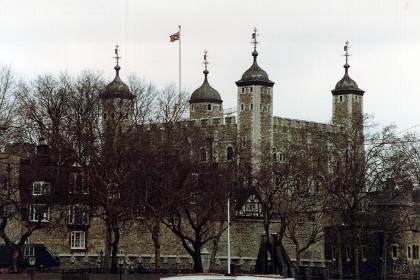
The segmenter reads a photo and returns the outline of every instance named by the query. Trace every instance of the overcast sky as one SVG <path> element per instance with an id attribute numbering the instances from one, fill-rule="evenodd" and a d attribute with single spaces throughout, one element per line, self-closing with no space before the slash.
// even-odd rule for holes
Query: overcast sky
<path id="1" fill-rule="evenodd" d="M 121 52 L 121 76 L 126 82 L 128 73 L 136 73 L 161 88 L 173 82 L 178 84 L 178 42 L 170 43 L 169 36 L 177 31 L 181 24 L 182 87 L 191 92 L 200 86 L 203 80 L 203 52 L 207 48 L 209 60 L 209 82 L 221 94 L 225 108 L 236 107 L 236 83 L 252 63 L 251 35 L 255 26 L 258 30 L 258 63 L 275 83 L 274 90 L 274 115 L 320 122 L 329 122 L 331 115 L 331 91 L 344 74 L 343 44 L 348 39 L 350 43 L 349 74 L 365 92 L 364 99 L 364 111 L 375 116 L 376 121 L 383 125 L 394 123 L 402 130 L 417 126 L 411 130 L 420 132 L 420 0 L 317 0 L 257 0 L 155 0 L 151 1 L 129 0 L 36 0 L 0 0 L 0 24 L 2 31 L 0 41 L 0 63 L 10 65 L 22 78 L 31 79 L 43 73 L 57 74 L 65 70 L 75 76 L 82 70 L 91 69 L 101 71 L 109 81 L 114 77 L 114 47 L 118 42 Z"/>

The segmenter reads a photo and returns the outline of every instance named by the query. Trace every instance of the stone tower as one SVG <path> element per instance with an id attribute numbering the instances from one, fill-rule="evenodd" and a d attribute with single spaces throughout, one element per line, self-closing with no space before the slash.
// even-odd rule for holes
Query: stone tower
<path id="1" fill-rule="evenodd" d="M 134 102 L 134 95 L 130 93 L 128 86 L 120 79 L 119 72 L 121 68 L 118 63 L 120 58 L 118 55 L 118 45 L 115 50 L 117 63 L 114 68 L 116 71 L 116 75 L 113 81 L 107 85 L 104 91 L 99 96 L 101 103 L 103 133 L 108 141 L 112 138 L 114 138 L 120 133 L 126 132 L 133 124 Z"/>
<path id="2" fill-rule="evenodd" d="M 274 83 L 269 79 L 267 73 L 257 65 L 257 59 L 258 53 L 256 49 L 257 42 L 256 37 L 257 30 L 255 28 L 252 36 L 254 47 L 252 54 L 253 58 L 253 64 L 249 69 L 245 71 L 240 80 L 236 82 L 237 88 L 237 102 L 238 120 L 237 124 L 238 134 L 238 146 L 241 156 L 240 160 L 251 164 L 250 169 L 253 172 L 259 170 L 259 166 L 262 161 L 269 158 L 272 150 L 273 134 L 273 87 Z"/>
<path id="3" fill-rule="evenodd" d="M 348 57 L 349 55 L 348 50 L 349 46 L 347 41 L 344 47 L 346 62 L 344 66 L 345 70 L 345 73 L 342 79 L 338 81 L 334 89 L 331 91 L 333 96 L 332 105 L 332 121 L 334 125 L 341 125 L 345 127 L 363 129 L 363 99 L 364 91 L 358 88 L 357 83 L 349 77 L 348 70 L 350 66 L 348 63 Z"/>
<path id="4" fill-rule="evenodd" d="M 208 81 L 207 77 L 209 73 L 207 69 L 208 62 L 207 59 L 207 51 L 204 52 L 204 60 L 205 70 L 203 71 L 204 75 L 204 81 L 202 85 L 193 92 L 191 96 L 189 101 L 190 105 L 190 119 L 207 119 L 209 118 L 222 120 L 223 115 L 222 100 L 220 95 L 217 90 L 211 87 Z"/>

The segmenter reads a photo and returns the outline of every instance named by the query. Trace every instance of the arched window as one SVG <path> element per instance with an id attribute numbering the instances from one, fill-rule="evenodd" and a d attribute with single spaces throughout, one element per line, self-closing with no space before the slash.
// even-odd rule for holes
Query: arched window
<path id="1" fill-rule="evenodd" d="M 200 151 L 200 160 L 201 162 L 205 162 L 207 161 L 207 157 L 206 150 L 205 148 L 201 148 Z"/>
<path id="2" fill-rule="evenodd" d="M 321 176 L 316 176 L 314 180 L 314 193 L 316 194 L 322 191 L 323 185 L 323 180 Z"/>
<path id="3" fill-rule="evenodd" d="M 226 154 L 226 158 L 228 161 L 233 160 L 234 152 L 233 148 L 232 146 L 228 146 L 227 149 Z"/>
<path id="4" fill-rule="evenodd" d="M 207 110 L 210 111 L 212 110 L 211 105 L 212 104 L 208 104 L 207 106 Z"/>

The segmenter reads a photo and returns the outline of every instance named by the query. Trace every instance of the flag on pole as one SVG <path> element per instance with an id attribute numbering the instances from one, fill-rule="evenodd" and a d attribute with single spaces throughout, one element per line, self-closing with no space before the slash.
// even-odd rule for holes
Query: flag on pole
<path id="1" fill-rule="evenodd" d="M 170 38 L 170 42 L 174 42 L 180 39 L 180 35 L 179 32 L 177 32 L 169 36 Z"/>

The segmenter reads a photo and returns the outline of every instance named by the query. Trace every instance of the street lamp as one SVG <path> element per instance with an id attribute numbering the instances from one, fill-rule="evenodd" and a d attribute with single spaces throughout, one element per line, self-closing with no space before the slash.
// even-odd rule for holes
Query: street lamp
<path id="1" fill-rule="evenodd" d="M 118 261 L 120 268 L 120 280 L 122 280 L 122 267 L 124 263 L 125 260 L 124 256 L 120 256 L 118 260 Z"/>
<path id="2" fill-rule="evenodd" d="M 31 257 L 30 259 L 29 257 L 29 263 L 31 267 L 31 280 L 33 280 L 34 270 L 34 266 L 36 262 L 36 258 L 35 257 Z"/>

